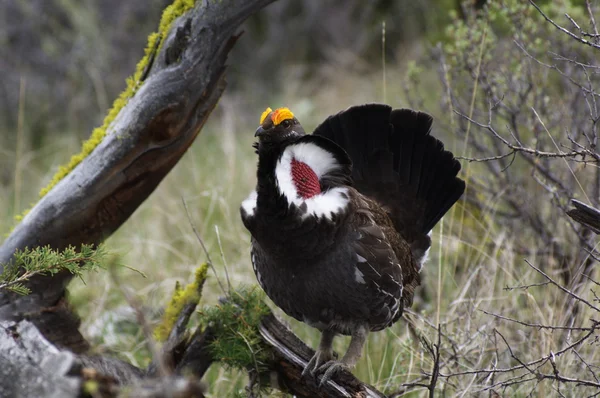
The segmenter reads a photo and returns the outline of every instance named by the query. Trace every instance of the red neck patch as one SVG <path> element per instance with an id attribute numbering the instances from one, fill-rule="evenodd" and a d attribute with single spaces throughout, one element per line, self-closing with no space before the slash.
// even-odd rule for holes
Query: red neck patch
<path id="1" fill-rule="evenodd" d="M 297 161 L 294 157 L 291 162 L 291 171 L 292 179 L 298 193 L 302 198 L 307 199 L 321 193 L 321 190 L 319 180 L 316 174 L 306 163 Z"/>

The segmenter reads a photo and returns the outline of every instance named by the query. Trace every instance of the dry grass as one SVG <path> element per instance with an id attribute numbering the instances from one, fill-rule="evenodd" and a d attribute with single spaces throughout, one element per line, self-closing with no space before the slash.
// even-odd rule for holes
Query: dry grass
<path id="1" fill-rule="evenodd" d="M 442 375 L 518 365 L 502 338 L 509 342 L 514 356 L 525 362 L 546 356 L 575 341 L 581 333 L 529 327 L 492 316 L 483 311 L 535 324 L 569 326 L 581 326 L 598 314 L 579 303 L 577 316 L 572 314 L 573 299 L 552 285 L 508 290 L 504 288 L 544 282 L 544 278 L 522 260 L 524 256 L 513 251 L 513 241 L 527 239 L 521 232 L 498 229 L 493 212 L 473 214 L 469 208 L 456 207 L 434 231 L 434 246 L 415 305 L 406 317 L 414 327 L 403 321 L 382 332 L 371 334 L 363 357 L 355 372 L 358 377 L 389 393 L 401 390 L 403 384 L 419 378 L 432 369 L 433 361 L 419 338 L 436 343 L 438 323 L 442 334 L 441 347 Z M 226 96 L 194 145 L 150 197 L 106 243 L 108 249 L 119 254 L 122 263 L 139 271 L 122 268 L 118 271 L 122 282 L 142 300 L 150 319 L 156 319 L 158 311 L 170 295 L 176 280 L 190 281 L 195 267 L 206 259 L 194 236 L 182 204 L 183 197 L 223 279 L 225 263 L 233 285 L 256 282 L 249 261 L 249 236 L 239 219 L 238 206 L 253 187 L 256 158 L 251 147 L 253 128 L 263 107 L 284 105 L 276 101 L 252 104 L 256 109 L 247 109 L 248 98 Z M 71 298 L 83 320 L 81 331 L 93 341 L 96 351 L 111 351 L 139 366 L 145 366 L 149 360 L 141 332 L 123 297 L 105 271 L 85 276 L 85 281 L 75 281 L 69 286 Z M 34 200 L 38 191 L 48 180 L 57 166 L 79 149 L 75 135 L 67 135 L 34 151 L 22 149 L 17 156 L 11 137 L 4 137 L 0 151 L 3 169 L 14 170 L 17 163 L 22 183 L 15 182 L 13 171 L 0 175 L 0 218 L 3 222 L 0 232 L 7 233 L 12 225 L 12 217 Z M 295 98 L 286 102 L 310 130 L 327 115 L 352 104 L 381 100 L 380 74 L 339 78 L 334 72 L 325 70 L 326 87 L 319 81 L 287 85 L 280 98 Z M 448 396 L 488 396 L 486 387 L 511 377 L 506 374 L 463 374 L 453 377 L 440 377 L 436 388 Z M 245 385 L 245 375 L 214 366 L 206 377 L 213 397 L 231 396 Z M 558 396 L 556 382 L 534 382 L 495 390 L 503 396 Z M 590 372 L 572 352 L 556 359 L 565 373 L 591 379 Z M 389 104 L 404 105 L 401 92 L 390 87 L 400 87 L 398 68 L 388 68 L 387 75 Z M 318 332 L 290 319 L 291 326 L 309 345 L 317 346 Z M 212 305 L 222 293 L 215 279 L 211 276 L 205 288 L 203 303 Z M 590 364 L 599 362 L 594 342 L 585 342 L 577 351 Z M 529 254 L 525 258 L 559 280 L 557 264 L 537 264 L 535 255 Z M 580 294 L 593 302 L 590 285 L 579 289 Z M 417 387 L 410 396 L 428 396 L 426 388 Z M 560 391 L 566 396 L 582 396 L 571 392 L 568 385 Z M 337 349 L 342 352 L 347 341 L 339 338 Z M 448 142 L 448 147 L 461 147 L 460 143 Z M 553 373 L 548 363 L 541 371 Z"/>

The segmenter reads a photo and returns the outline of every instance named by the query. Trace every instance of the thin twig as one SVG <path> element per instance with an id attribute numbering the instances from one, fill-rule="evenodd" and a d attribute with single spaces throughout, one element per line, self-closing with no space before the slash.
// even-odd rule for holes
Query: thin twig
<path id="1" fill-rule="evenodd" d="M 575 34 L 559 25 L 546 15 L 540 8 L 533 0 L 529 0 L 530 4 L 532 4 L 537 10 L 544 18 L 558 29 L 576 40 L 582 43 L 597 49 L 600 49 L 600 45 L 595 44 L 576 35 Z"/>
<path id="2" fill-rule="evenodd" d="M 429 391 L 429 397 L 434 398 L 435 393 L 435 389 L 437 382 L 439 374 L 440 368 L 440 358 L 441 336 L 441 327 L 438 323 L 438 330 L 437 337 L 438 335 L 437 343 L 433 345 L 431 353 L 433 360 L 433 367 L 431 375 L 430 382 L 428 387 Z"/>
<path id="3" fill-rule="evenodd" d="M 549 276 L 540 269 L 536 267 L 527 260 L 524 260 L 528 265 L 547 279 L 554 285 L 567 294 L 598 312 L 600 312 L 600 309 L 581 297 L 569 290 L 564 287 Z"/>
<path id="4" fill-rule="evenodd" d="M 581 331 L 589 331 L 593 327 L 575 327 L 563 326 L 547 325 L 532 323 L 525 322 L 515 319 L 507 317 L 501 315 L 488 312 L 484 310 L 480 310 L 485 314 L 504 320 L 511 322 L 517 323 L 521 325 L 533 328 L 541 329 L 558 330 Z"/>
<path id="5" fill-rule="evenodd" d="M 157 367 L 158 372 L 161 377 L 167 377 L 172 373 L 171 369 L 168 367 L 162 354 L 154 338 L 152 330 L 146 318 L 140 302 L 129 290 L 126 286 L 123 286 L 115 270 L 114 263 L 108 266 L 109 274 L 116 286 L 122 293 L 129 306 L 134 310 L 138 324 L 141 326 L 144 336 L 146 345 L 151 353 Z"/>
<path id="6" fill-rule="evenodd" d="M 590 17 L 590 21 L 594 30 L 594 34 L 596 37 L 600 36 L 598 30 L 596 22 L 591 5 L 589 0 L 586 0 L 586 6 L 588 13 Z"/>
<path id="7" fill-rule="evenodd" d="M 517 152 L 521 152 L 539 157 L 558 158 L 570 158 L 578 156 L 583 156 L 587 154 L 587 151 L 581 150 L 582 151 L 560 152 L 552 152 L 542 151 L 518 145 L 514 145 L 512 144 L 498 133 L 490 124 L 483 124 L 456 110 L 454 112 L 469 122 L 487 130 L 491 132 L 494 137 L 502 141 L 502 143 L 512 150 Z M 472 160 L 469 158 L 463 157 L 463 159 Z M 471 159 L 475 162 L 477 159 Z"/>
<path id="8" fill-rule="evenodd" d="M 502 155 L 493 156 L 481 158 L 476 158 L 460 156 L 455 156 L 455 158 L 461 160 L 465 160 L 469 162 L 485 162 L 503 159 L 513 155 L 515 154 L 516 150 L 512 150 L 512 151 Z"/>
<path id="9" fill-rule="evenodd" d="M 226 295 L 228 294 L 222 283 L 219 278 L 209 253 L 199 233 L 196 228 L 194 223 L 192 219 L 185 199 L 181 197 L 187 216 L 187 217 L 195 235 L 201 246 L 206 256 L 208 264 L 211 268 L 220 287 L 224 294 Z"/>
<path id="10" fill-rule="evenodd" d="M 215 232 L 216 234 L 220 252 L 224 267 L 225 274 L 228 287 L 228 294 L 231 294 L 232 289 L 230 280 L 228 272 L 228 267 L 223 249 L 221 242 L 219 230 L 218 225 L 215 225 Z"/>
<path id="11" fill-rule="evenodd" d="M 503 289 L 503 290 L 508 291 L 510 291 L 518 289 L 526 290 L 532 287 L 537 287 L 544 286 L 550 284 L 550 282 L 544 282 L 540 283 L 534 283 L 526 285 L 514 286 L 505 286 Z"/>
<path id="12" fill-rule="evenodd" d="M 520 364 L 507 368 L 483 369 L 478 369 L 470 371 L 465 371 L 448 374 L 442 374 L 440 371 L 440 376 L 445 378 L 456 377 L 466 375 L 472 375 L 494 373 L 511 373 L 524 368 L 534 366 L 545 363 L 549 360 L 549 356 L 545 356 L 524 364 Z M 556 357 L 560 356 L 565 353 L 580 345 L 596 332 L 600 326 L 600 322 L 592 321 L 593 323 L 591 329 L 580 338 L 573 343 L 552 354 Z"/>
<path id="13" fill-rule="evenodd" d="M 254 369 L 256 376 L 260 375 L 260 373 L 257 359 L 256 358 L 255 353 L 252 347 L 252 346 L 248 340 L 243 334 L 238 331 L 234 331 L 232 328 L 231 331 L 238 335 L 243 339 L 252 355 L 254 365 Z M 257 377 L 256 379 L 258 383 L 258 388 L 259 392 L 261 390 L 260 377 Z"/>

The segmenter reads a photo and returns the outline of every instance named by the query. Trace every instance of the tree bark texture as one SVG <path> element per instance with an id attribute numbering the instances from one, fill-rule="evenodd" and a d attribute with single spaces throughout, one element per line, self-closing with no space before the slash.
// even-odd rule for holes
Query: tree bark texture
<path id="1" fill-rule="evenodd" d="M 190 340 L 178 345 L 165 344 L 162 352 L 164 359 L 173 359 L 165 375 L 151 365 L 146 371 L 117 359 L 104 356 L 90 356 L 59 348 L 49 342 L 45 338 L 31 322 L 24 320 L 18 322 L 0 320 L 0 397 L 51 397 L 62 398 L 79 397 L 84 384 L 93 380 L 96 391 L 94 396 L 107 397 L 123 396 L 136 397 L 202 397 L 205 387 L 198 382 L 214 360 L 209 353 L 209 345 L 214 337 L 210 329 L 196 331 Z M 271 372 L 275 377 L 269 377 L 269 386 L 292 394 L 297 397 L 366 398 L 384 398 L 384 395 L 371 386 L 363 383 L 347 372 L 337 375 L 321 388 L 313 377 L 301 378 L 301 371 L 314 352 L 271 314 L 265 317 L 260 327 L 261 336 L 274 353 Z M 182 334 L 175 337 L 173 341 L 183 338 Z"/>
<path id="2" fill-rule="evenodd" d="M 594 208 L 578 200 L 572 199 L 572 203 L 574 207 L 566 213 L 574 220 L 586 226 L 596 234 L 600 234 L 600 210 Z"/>

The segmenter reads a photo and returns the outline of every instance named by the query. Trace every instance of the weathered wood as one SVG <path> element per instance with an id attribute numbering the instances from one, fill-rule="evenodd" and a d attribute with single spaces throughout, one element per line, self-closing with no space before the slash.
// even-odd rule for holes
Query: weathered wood
<path id="1" fill-rule="evenodd" d="M 209 346 L 215 337 L 211 329 L 209 328 L 205 330 L 199 329 L 194 333 L 190 342 L 186 347 L 180 361 L 176 364 L 175 368 L 176 374 L 189 374 L 190 372 L 199 378 L 202 378 L 204 374 L 212 364 L 214 360 L 209 351 Z"/>
<path id="2" fill-rule="evenodd" d="M 578 222 L 591 229 L 595 234 L 600 234 L 600 210 L 594 208 L 584 203 L 574 199 L 571 201 L 575 208 L 568 211 L 567 210 L 567 214 L 574 220 Z"/>
<path id="3" fill-rule="evenodd" d="M 121 398 L 169 398 L 173 397 L 180 398 L 204 398 L 205 387 L 199 381 L 188 377 L 174 376 L 169 376 L 158 379 L 148 379 L 129 387 L 118 395 Z"/>
<path id="4" fill-rule="evenodd" d="M 230 0 L 225 2 L 199 1 L 194 8 L 174 22 L 162 48 L 144 74 L 145 80 L 108 128 L 107 135 L 92 153 L 40 200 L 0 247 L 0 264 L 9 262 L 16 249 L 46 245 L 61 250 L 69 245 L 96 244 L 101 242 L 118 228 L 152 192 L 190 146 L 202 127 L 225 87 L 224 74 L 227 55 L 237 39 L 236 30 L 247 17 L 274 0 Z M 0 319 L 11 320 L 30 319 L 47 338 L 58 346 L 80 351 L 85 350 L 86 342 L 76 331 L 79 325 L 76 317 L 70 318 L 54 310 L 64 297 L 65 287 L 72 277 L 68 272 L 52 276 L 35 276 L 28 284 L 33 293 L 23 298 L 4 290 L 0 291 Z M 61 329 L 73 333 L 66 341 Z M 64 328 L 55 328 L 61 321 Z"/>
<path id="5" fill-rule="evenodd" d="M 264 318 L 259 329 L 262 337 L 273 349 L 276 355 L 275 361 L 276 365 L 272 370 L 278 373 L 278 384 L 272 386 L 292 393 L 296 396 L 305 397 L 375 398 L 385 398 L 385 395 L 378 391 L 373 387 L 362 382 L 346 371 L 337 374 L 322 387 L 318 387 L 317 380 L 311 376 L 303 378 L 301 374 L 304 368 L 315 352 L 305 344 L 272 314 Z"/>
<path id="6" fill-rule="evenodd" d="M 171 374 L 160 377 L 148 377 L 143 370 L 120 360 L 106 357 L 78 355 L 66 350 L 62 350 L 48 342 L 32 323 L 25 321 L 16 322 L 0 320 L 0 397 L 38 397 L 73 398 L 81 396 L 83 385 L 86 381 L 93 381 L 98 396 L 109 397 L 118 396 L 137 397 L 202 397 L 205 389 L 199 382 L 200 378 L 188 375 Z"/>
<path id="7" fill-rule="evenodd" d="M 121 393 L 132 397 L 201 396 L 204 389 L 198 382 L 214 361 L 210 354 L 209 345 L 215 336 L 210 329 L 197 329 L 190 339 L 183 338 L 183 323 L 189 321 L 189 316 L 184 313 L 179 316 L 178 326 L 174 327 L 173 339 L 163 347 L 163 358 L 169 358 L 166 374 L 160 374 L 156 366 L 151 366 L 145 371 L 118 359 L 101 356 L 78 355 L 66 350 L 62 350 L 48 342 L 31 322 L 0 321 L 0 396 L 78 397 L 84 381 L 94 381 L 101 396 L 115 396 Z M 322 388 L 313 377 L 301 378 L 302 370 L 314 352 L 299 339 L 271 313 L 264 318 L 259 328 L 260 333 L 267 345 L 272 349 L 274 358 L 269 371 L 277 376 L 267 378 L 270 386 L 300 397 L 310 397 L 381 398 L 386 397 L 373 387 L 363 383 L 347 372 L 339 373 Z"/>
<path id="8" fill-rule="evenodd" d="M 75 361 L 75 355 L 69 352 L 61 351 L 48 342 L 37 329 L 34 325 L 26 321 L 18 323 L 12 322 L 0 322 L 0 397 L 52 397 L 61 398 L 78 397 L 82 380 L 75 377 L 70 376 L 69 373 Z"/>

